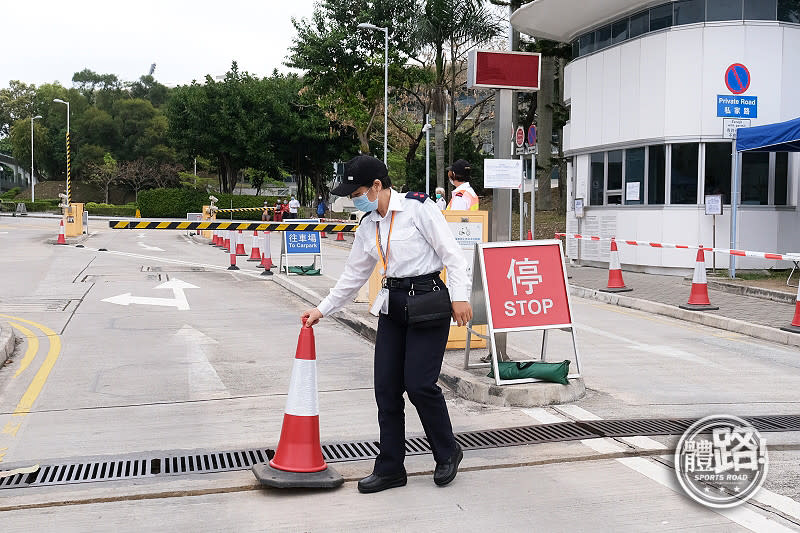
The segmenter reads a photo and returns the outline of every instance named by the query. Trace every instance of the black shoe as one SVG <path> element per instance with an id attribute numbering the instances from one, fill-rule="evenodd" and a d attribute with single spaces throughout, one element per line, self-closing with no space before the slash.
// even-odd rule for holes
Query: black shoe
<path id="1" fill-rule="evenodd" d="M 387 489 L 404 486 L 407 484 L 407 475 L 405 471 L 398 474 L 387 476 L 381 476 L 374 474 L 362 479 L 358 483 L 358 491 L 361 493 L 373 493 L 382 491 Z"/>
<path id="2" fill-rule="evenodd" d="M 463 457 L 463 452 L 458 443 L 456 451 L 453 455 L 446 463 L 437 463 L 434 473 L 434 483 L 439 486 L 444 486 L 453 481 L 458 471 L 458 467 Z"/>

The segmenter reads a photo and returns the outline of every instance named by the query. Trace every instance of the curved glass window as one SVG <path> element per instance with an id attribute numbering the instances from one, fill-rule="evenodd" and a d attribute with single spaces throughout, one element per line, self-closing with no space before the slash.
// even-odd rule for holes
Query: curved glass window
<path id="1" fill-rule="evenodd" d="M 706 21 L 742 20 L 743 12 L 743 5 L 742 0 L 707 0 L 707 8 Z"/>
<path id="2" fill-rule="evenodd" d="M 572 42 L 573 59 L 651 32 L 679 25 L 707 22 L 734 20 L 774 20 L 800 24 L 800 0 L 677 0 L 664 3 L 615 21 L 609 25 L 583 34 Z"/>

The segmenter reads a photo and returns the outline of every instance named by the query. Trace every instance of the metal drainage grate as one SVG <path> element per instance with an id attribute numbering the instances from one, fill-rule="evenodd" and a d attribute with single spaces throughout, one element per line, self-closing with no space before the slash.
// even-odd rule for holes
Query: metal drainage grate
<path id="1" fill-rule="evenodd" d="M 697 419 L 628 419 L 624 420 L 612 420 L 578 421 L 576 424 L 592 432 L 593 436 L 612 437 L 624 437 L 646 435 L 666 435 L 683 433 Z"/>
<path id="2" fill-rule="evenodd" d="M 25 312 L 48 311 L 64 311 L 70 303 L 70 299 L 62 299 L 27 297 L 21 297 L 19 298 L 0 298 L 0 308 L 5 312 Z"/>
<path id="3" fill-rule="evenodd" d="M 74 461 L 58 464 L 43 465 L 37 472 L 0 478 L 0 489 L 56 485 L 141 478 L 246 470 L 257 464 L 269 461 L 274 455 L 274 451 L 266 448 L 247 449 L 216 452 L 161 453 L 85 461 Z M 683 433 L 696 419 L 639 419 L 580 421 L 456 433 L 456 440 L 466 451 L 603 437 L 622 437 L 642 435 L 670 435 Z M 322 444 L 323 457 L 330 463 L 374 459 L 379 453 L 379 442 L 372 440 Z M 772 415 L 745 418 L 760 431 L 800 431 L 800 415 Z M 412 437 L 405 440 L 406 455 L 419 455 L 432 453 L 426 437 Z"/>

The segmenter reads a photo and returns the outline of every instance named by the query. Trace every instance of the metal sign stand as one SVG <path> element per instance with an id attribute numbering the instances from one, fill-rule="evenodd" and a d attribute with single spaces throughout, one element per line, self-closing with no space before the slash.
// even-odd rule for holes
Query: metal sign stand
<path id="1" fill-rule="evenodd" d="M 473 317 L 467 325 L 468 334 L 466 338 L 464 368 L 469 369 L 492 367 L 497 385 L 538 382 L 543 380 L 533 378 L 506 380 L 500 378 L 498 361 L 506 354 L 498 354 L 498 346 L 494 335 L 501 335 L 505 338 L 508 332 L 543 330 L 542 343 L 539 361 L 545 362 L 548 336 L 549 329 L 559 329 L 563 331 L 569 331 L 571 335 L 576 372 L 568 374 L 567 379 L 581 378 L 581 368 L 574 323 L 542 326 L 496 329 L 493 325 L 483 252 L 483 248 L 506 247 L 516 247 L 521 245 L 517 242 L 492 242 L 490 243 L 476 243 L 475 247 L 471 301 L 473 312 Z M 491 363 L 470 363 L 471 334 L 488 340 L 491 347 Z M 540 241 L 527 241 L 525 246 L 548 245 L 558 244 L 566 293 L 567 301 L 570 317 L 573 317 L 566 268 L 561 240 L 542 240 Z M 486 324 L 488 328 L 488 335 L 483 335 L 474 330 L 473 326 Z"/>
<path id="2" fill-rule="evenodd" d="M 312 266 L 316 267 L 317 258 L 319 258 L 320 265 L 319 268 L 321 273 L 323 269 L 323 260 L 321 250 L 321 244 L 319 240 L 319 235 L 317 232 L 317 238 L 320 245 L 320 253 L 288 253 L 287 236 L 287 231 L 282 231 L 281 250 L 279 261 L 279 273 L 285 271 L 288 277 L 289 273 L 289 268 L 292 266 L 290 262 L 290 257 L 312 257 L 313 261 Z M 291 219 L 291 223 L 319 223 L 321 219 Z"/>

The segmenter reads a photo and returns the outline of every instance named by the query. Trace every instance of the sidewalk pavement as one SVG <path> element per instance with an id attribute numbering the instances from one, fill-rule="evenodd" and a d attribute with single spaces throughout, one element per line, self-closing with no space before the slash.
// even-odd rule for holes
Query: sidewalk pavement
<path id="1" fill-rule="evenodd" d="M 592 298 L 619 305 L 670 316 L 789 345 L 800 346 L 800 335 L 779 330 L 791 323 L 795 308 L 794 296 L 787 298 L 781 293 L 755 288 L 750 292 L 763 295 L 759 297 L 730 292 L 740 288 L 730 286 L 722 281 L 709 280 L 709 300 L 720 310 L 699 312 L 680 309 L 676 306 L 687 303 L 691 287 L 691 280 L 682 277 L 631 272 L 622 272 L 626 286 L 634 291 L 614 294 L 597 291 L 607 286 L 608 273 L 606 269 L 584 266 L 571 266 L 567 268 L 573 295 Z"/>

